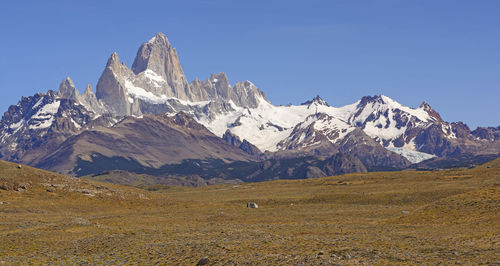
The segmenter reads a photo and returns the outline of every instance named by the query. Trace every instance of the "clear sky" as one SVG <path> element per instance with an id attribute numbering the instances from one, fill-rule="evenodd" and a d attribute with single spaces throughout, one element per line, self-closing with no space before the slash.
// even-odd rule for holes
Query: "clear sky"
<path id="1" fill-rule="evenodd" d="M 352 103 L 365 95 L 384 94 L 407 106 L 416 107 L 425 100 L 448 121 L 463 121 L 471 126 L 500 126 L 500 1 L 476 0 L 465 1 L 429 0 L 319 1 L 315 0 L 293 1 L 178 0 L 166 1 L 20 1 L 4 0 L 0 5 L 0 86 L 1 92 L 0 109 L 2 113 L 23 96 L 58 88 L 59 83 L 67 76 L 71 77 L 81 92 L 89 82 L 94 88 L 109 56 L 114 50 L 130 68 L 140 43 L 149 40 L 156 32 L 164 32 L 178 52 L 185 73 L 190 81 L 196 77 L 206 79 L 211 73 L 226 72 L 231 82 L 249 80 L 263 90 L 274 104 L 302 103 L 318 94 L 334 107 Z"/>

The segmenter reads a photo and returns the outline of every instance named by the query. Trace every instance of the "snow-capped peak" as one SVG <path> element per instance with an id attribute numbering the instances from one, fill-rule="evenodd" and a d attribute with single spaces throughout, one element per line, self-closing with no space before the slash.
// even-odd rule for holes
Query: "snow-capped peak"
<path id="1" fill-rule="evenodd" d="M 375 139 L 385 146 L 391 146 L 392 142 L 404 135 L 407 131 L 417 127 L 421 128 L 425 128 L 435 120 L 423 107 L 415 108 L 404 106 L 392 99 L 384 95 L 366 96 L 361 99 L 356 108 L 356 110 L 349 119 L 349 122 L 355 126 L 362 128 L 369 136 Z M 410 141 L 409 139 L 405 139 L 404 142 Z"/>
<path id="2" fill-rule="evenodd" d="M 378 113 L 384 113 L 384 116 L 388 116 L 386 112 L 390 111 L 393 113 L 399 112 L 404 114 L 408 116 L 414 117 L 419 120 L 423 122 L 427 122 L 431 121 L 431 118 L 427 112 L 422 108 L 418 108 L 416 109 L 404 106 L 392 99 L 384 95 L 377 96 L 366 96 L 362 98 L 358 105 L 358 111 L 355 115 L 353 122 L 361 122 L 365 121 L 370 118 L 371 114 Z"/>
<path id="3" fill-rule="evenodd" d="M 168 41 L 168 40 L 166 36 L 166 35 L 161 32 L 159 32 L 153 36 L 147 43 L 150 44 L 152 44 L 157 41 L 161 40 L 169 42 Z"/>
<path id="4" fill-rule="evenodd" d="M 305 102 L 300 105 L 306 105 L 308 106 L 312 104 L 316 104 L 320 105 L 329 106 L 327 102 L 324 100 L 318 95 L 316 96 L 311 100 Z"/>

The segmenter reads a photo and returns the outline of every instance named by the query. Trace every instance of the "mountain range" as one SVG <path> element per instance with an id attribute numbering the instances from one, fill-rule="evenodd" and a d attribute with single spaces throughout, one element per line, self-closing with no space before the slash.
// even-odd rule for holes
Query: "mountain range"
<path id="1" fill-rule="evenodd" d="M 299 105 L 276 106 L 267 99 L 265 94 L 250 81 L 238 82 L 231 86 L 225 73 L 212 74 L 208 79 L 188 82 L 180 64 L 177 52 L 164 34 L 160 33 L 141 45 L 131 68 L 122 62 L 116 52 L 109 57 L 94 93 L 89 84 L 82 95 L 69 77 L 62 81 L 57 91 L 50 91 L 23 98 L 16 105 L 11 105 L 0 121 L 0 159 L 16 162 L 75 176 L 96 175 L 114 170 L 123 170 L 167 179 L 184 175 L 208 180 L 216 178 L 228 180 L 258 181 L 282 178 L 304 178 L 355 172 L 417 168 L 423 164 L 438 167 L 451 160 L 456 165 L 467 164 L 475 158 L 495 158 L 500 152 L 500 127 L 482 127 L 472 130 L 462 122 L 447 122 L 425 101 L 417 108 L 407 107 L 384 95 L 366 96 L 351 105 L 333 107 L 318 96 Z"/>

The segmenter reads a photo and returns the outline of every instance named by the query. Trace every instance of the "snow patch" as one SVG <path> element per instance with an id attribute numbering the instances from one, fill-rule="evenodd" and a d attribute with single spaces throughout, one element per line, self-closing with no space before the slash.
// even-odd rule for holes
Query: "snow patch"
<path id="1" fill-rule="evenodd" d="M 381 95 L 381 98 L 387 103 L 390 108 L 395 109 L 399 109 L 411 115 L 416 117 L 420 120 L 426 122 L 428 122 L 432 120 L 429 114 L 425 111 L 423 107 L 421 108 L 414 109 L 409 107 L 404 106 L 390 98 L 384 95 Z"/>
<path id="2" fill-rule="evenodd" d="M 36 104 L 35 102 L 35 106 L 34 104 L 32 108 L 33 110 L 36 109 L 43 101 L 44 97 L 40 98 L 37 102 Z"/>
<path id="3" fill-rule="evenodd" d="M 14 142 L 10 144 L 9 147 L 10 150 L 15 150 L 16 149 L 18 144 Z"/>
<path id="4" fill-rule="evenodd" d="M 77 129 L 81 129 L 81 126 L 75 121 L 71 118 L 71 121 Z"/>
<path id="5" fill-rule="evenodd" d="M 37 114 L 39 114 L 44 115 L 42 114 L 48 115 L 52 115 L 56 114 L 60 106 L 60 100 L 57 100 L 53 102 L 45 105 Z"/>
<path id="6" fill-rule="evenodd" d="M 324 119 L 318 120 L 314 125 L 314 129 L 322 133 L 327 137 L 330 142 L 335 143 L 341 140 L 348 134 L 354 130 L 355 128 L 344 122 L 340 120 L 330 116 Z M 332 137 L 337 134 L 339 135 L 334 138 Z"/>
<path id="7" fill-rule="evenodd" d="M 29 128 L 34 130 L 47 128 L 51 126 L 54 120 L 54 116 L 57 112 L 60 106 L 60 100 L 56 100 L 56 101 L 47 104 L 42 107 L 36 114 L 31 117 L 30 124 Z"/>
<path id="8" fill-rule="evenodd" d="M 451 139 L 455 139 L 457 138 L 455 132 L 453 132 L 452 126 L 449 124 L 445 125 L 442 125 L 441 127 L 442 131 L 445 135 L 446 137 Z"/>
<path id="9" fill-rule="evenodd" d="M 150 44 L 154 43 L 157 37 L 156 34 L 155 36 L 151 38 L 148 42 Z"/>
<path id="10" fill-rule="evenodd" d="M 145 101 L 157 104 L 162 103 L 164 103 L 166 99 L 159 97 L 152 93 L 147 91 L 143 88 L 137 87 L 131 82 L 127 80 L 125 82 L 125 86 L 127 89 L 129 95 L 135 98 L 138 98 Z"/>
<path id="11" fill-rule="evenodd" d="M 9 127 L 9 128 L 17 131 L 17 129 L 19 129 L 24 123 L 24 119 L 20 120 L 19 122 L 11 124 Z"/>
<path id="12" fill-rule="evenodd" d="M 436 157 L 435 155 L 430 154 L 412 150 L 407 149 L 399 147 L 387 147 L 386 149 L 395 153 L 399 154 L 407 159 L 412 163 L 417 163 Z"/>
<path id="13" fill-rule="evenodd" d="M 204 106 L 211 102 L 210 101 L 206 101 L 192 102 L 179 99 L 175 97 L 167 97 L 166 95 L 162 95 L 158 96 L 140 87 L 135 86 L 133 83 L 128 80 L 125 81 L 125 86 L 128 92 L 128 102 L 133 103 L 135 99 L 140 99 L 147 102 L 155 104 L 164 104 L 170 101 L 177 101 L 183 105 L 192 106 Z"/>
<path id="14" fill-rule="evenodd" d="M 144 72 L 145 77 L 156 82 L 166 82 L 164 78 L 155 72 L 149 69 L 146 69 Z"/>

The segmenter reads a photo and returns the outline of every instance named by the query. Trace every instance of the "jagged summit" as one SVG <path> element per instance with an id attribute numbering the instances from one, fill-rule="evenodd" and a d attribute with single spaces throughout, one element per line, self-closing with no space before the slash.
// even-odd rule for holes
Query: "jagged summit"
<path id="1" fill-rule="evenodd" d="M 179 80 L 184 76 L 177 54 L 176 49 L 172 47 L 166 36 L 162 33 L 157 33 L 154 37 L 140 46 L 131 69 L 135 74 L 139 74 L 147 69 L 149 69 L 166 78 L 171 78 Z"/>
<path id="2" fill-rule="evenodd" d="M 313 99 L 305 102 L 300 105 L 308 105 L 308 106 L 314 103 L 318 104 L 319 105 L 329 106 L 329 104 L 318 95 L 316 95 Z"/>
<path id="3" fill-rule="evenodd" d="M 71 87 L 75 87 L 74 83 L 70 77 L 69 75 L 68 77 L 67 77 L 62 81 L 61 86 L 63 82 L 64 83 L 65 83 L 71 86 Z"/>
<path id="4" fill-rule="evenodd" d="M 146 43 L 148 43 L 152 44 L 156 42 L 161 42 L 159 43 L 165 44 L 165 45 L 170 47 L 170 44 L 167 37 L 164 33 L 160 32 L 158 32 Z"/>
<path id="5" fill-rule="evenodd" d="M 141 115 L 147 113 L 159 113 L 176 111 L 175 107 L 167 103 L 170 99 L 174 99 L 193 103 L 211 101 L 226 102 L 231 101 L 239 107 L 256 107 L 263 99 L 267 101 L 264 94 L 255 85 L 250 82 L 235 83 L 232 87 L 225 73 L 212 74 L 206 81 L 194 80 L 190 85 L 187 81 L 178 58 L 176 49 L 172 47 L 164 33 L 157 33 L 154 37 L 140 46 L 133 64 L 131 68 L 120 62 L 118 54 L 113 53 L 110 57 L 97 85 L 96 92 L 97 99 L 102 101 L 114 115 Z"/>
<path id="6" fill-rule="evenodd" d="M 430 116 L 437 121 L 441 122 L 445 122 L 444 121 L 441 117 L 439 113 L 432 108 L 426 101 L 423 101 L 421 105 L 420 104 L 419 109 L 422 109 L 430 115 L 428 116 Z"/>
<path id="7" fill-rule="evenodd" d="M 268 101 L 264 93 L 257 88 L 251 81 L 236 82 L 232 87 L 227 76 L 224 72 L 217 73 L 211 74 L 209 78 L 203 81 L 196 78 L 191 82 L 190 87 L 192 95 L 199 101 L 213 100 L 220 101 L 231 101 L 239 107 L 248 107 L 253 108 L 258 106 L 261 100 Z"/>
<path id="8" fill-rule="evenodd" d="M 125 115 L 130 114 L 129 108 L 127 105 L 127 101 L 125 85 L 123 82 L 123 77 L 126 73 L 128 69 L 125 65 L 121 65 L 117 53 L 114 51 L 108 60 L 105 68 L 98 81 L 96 89 L 96 97 L 102 101 L 106 105 L 110 112 L 119 115 Z"/>
<path id="9" fill-rule="evenodd" d="M 389 97 L 381 94 L 380 95 L 368 96 L 363 96 L 360 101 L 359 104 L 359 106 L 364 106 L 370 103 L 389 104 L 394 103 L 398 103 Z"/>
<path id="10" fill-rule="evenodd" d="M 98 114 L 107 112 L 105 108 L 93 92 L 90 84 L 87 84 L 86 89 L 83 94 L 80 94 L 70 77 L 65 78 L 60 84 L 59 88 L 56 95 L 62 99 L 72 100 L 77 103 L 82 104 L 86 107 L 88 111 Z"/>
<path id="11" fill-rule="evenodd" d="M 148 78 L 157 82 L 153 93 L 158 96 L 164 95 L 168 97 L 174 97 L 185 100 L 193 100 L 187 80 L 181 66 L 176 49 L 172 47 L 166 36 L 162 33 L 157 33 L 154 37 L 147 42 L 143 43 L 138 50 L 136 57 L 131 68 L 132 72 L 136 75 L 142 74 Z M 144 84 L 139 84 L 135 87 L 145 87 Z"/>
<path id="12" fill-rule="evenodd" d="M 61 82 L 59 87 L 58 92 L 59 96 L 66 99 L 72 99 L 74 100 L 78 98 L 79 96 L 78 90 L 75 87 L 74 83 L 69 76 Z"/>
<path id="13" fill-rule="evenodd" d="M 115 68 L 119 66 L 120 64 L 119 56 L 118 56 L 117 52 L 113 52 L 108 59 L 106 66 L 106 67 L 110 67 Z"/>
<path id="14" fill-rule="evenodd" d="M 86 88 L 83 94 L 84 95 L 86 95 L 93 94 L 93 90 L 92 89 L 91 84 L 87 84 Z"/>
<path id="15" fill-rule="evenodd" d="M 368 111 L 380 111 L 389 110 L 397 111 L 397 110 L 409 113 L 423 121 L 427 121 L 430 117 L 429 116 L 429 110 L 435 111 L 424 101 L 418 108 L 413 108 L 405 106 L 396 101 L 389 97 L 384 95 L 375 95 L 373 96 L 366 96 L 362 97 L 357 106 L 361 110 L 365 109 Z"/>
<path id="16" fill-rule="evenodd" d="M 424 101 L 420 104 L 419 108 L 428 109 L 432 109 L 430 105 L 425 101 Z"/>

